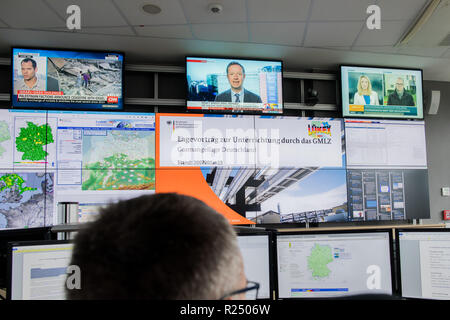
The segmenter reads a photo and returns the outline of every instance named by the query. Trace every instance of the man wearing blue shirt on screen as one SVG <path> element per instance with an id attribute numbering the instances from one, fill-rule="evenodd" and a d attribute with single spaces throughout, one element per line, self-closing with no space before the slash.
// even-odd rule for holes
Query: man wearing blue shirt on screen
<path id="1" fill-rule="evenodd" d="M 241 102 L 250 103 L 262 103 L 261 98 L 257 95 L 243 88 L 243 84 L 245 77 L 245 69 L 239 62 L 233 61 L 228 64 L 227 69 L 227 77 L 230 84 L 231 88 L 221 93 L 216 96 L 215 101 L 220 102 L 232 102 L 243 103 Z"/>

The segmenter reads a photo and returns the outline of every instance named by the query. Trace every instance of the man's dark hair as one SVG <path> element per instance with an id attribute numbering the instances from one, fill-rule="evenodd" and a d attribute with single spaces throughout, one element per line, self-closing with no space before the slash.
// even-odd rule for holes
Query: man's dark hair
<path id="1" fill-rule="evenodd" d="M 21 62 L 21 64 L 25 63 L 30 62 L 32 63 L 33 69 L 36 69 L 37 65 L 36 61 L 34 59 L 30 58 L 24 58 Z"/>
<path id="2" fill-rule="evenodd" d="M 228 75 L 228 73 L 229 67 L 233 65 L 239 65 L 241 68 L 243 72 L 244 75 L 245 73 L 245 67 L 244 69 L 243 65 L 236 61 L 231 61 L 227 66 L 226 71 Z"/>
<path id="3" fill-rule="evenodd" d="M 102 210 L 98 219 L 89 226 L 79 231 L 75 241 L 71 264 L 79 266 L 81 273 L 81 289 L 66 289 L 67 299 L 218 299 L 228 292 L 235 290 L 238 285 L 236 270 L 242 270 L 242 260 L 235 233 L 226 218 L 201 201 L 192 197 L 169 193 L 143 196 L 113 204 Z"/>

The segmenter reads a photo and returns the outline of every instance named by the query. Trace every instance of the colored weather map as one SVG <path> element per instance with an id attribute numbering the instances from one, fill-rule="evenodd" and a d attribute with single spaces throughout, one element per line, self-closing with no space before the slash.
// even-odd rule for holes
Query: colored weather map
<path id="1" fill-rule="evenodd" d="M 311 255 L 307 257 L 308 269 L 311 271 L 314 278 L 323 278 L 328 277 L 331 272 L 331 270 L 326 266 L 333 261 L 333 256 L 331 246 L 315 244 L 311 251 Z"/>
<path id="2" fill-rule="evenodd" d="M 154 170 L 155 166 L 154 153 L 154 131 L 131 131 L 111 130 L 105 135 L 83 135 L 83 159 L 82 190 L 155 190 L 155 174 Z"/>
<path id="3" fill-rule="evenodd" d="M 6 189 L 17 189 L 20 195 L 27 191 L 31 191 L 38 190 L 35 188 L 22 186 L 25 182 L 25 181 L 22 177 L 17 174 L 7 174 L 0 177 L 0 192 L 5 190 Z"/>
<path id="4" fill-rule="evenodd" d="M 2 157 L 6 150 L 1 144 L 2 143 L 11 139 L 8 123 L 4 121 L 0 121 L 0 157 Z"/>
<path id="5" fill-rule="evenodd" d="M 0 229 L 5 228 L 16 228 L 39 227 L 51 224 L 53 219 L 53 183 L 54 175 L 49 173 L 0 173 Z"/>
<path id="6" fill-rule="evenodd" d="M 20 132 L 16 139 L 16 148 L 18 152 L 23 152 L 22 160 L 31 160 L 33 161 L 44 160 L 48 154 L 44 149 L 46 145 L 54 142 L 51 127 L 46 124 L 41 125 L 37 125 L 30 121 L 27 122 L 27 127 L 23 128 L 20 128 Z"/>

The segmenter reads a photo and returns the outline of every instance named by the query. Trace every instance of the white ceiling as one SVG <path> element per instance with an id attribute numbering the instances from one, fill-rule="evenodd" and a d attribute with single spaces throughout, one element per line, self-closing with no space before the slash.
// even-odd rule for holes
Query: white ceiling
<path id="1" fill-rule="evenodd" d="M 128 62 L 137 63 L 183 65 L 185 55 L 196 55 L 231 56 L 245 58 L 274 58 L 283 60 L 286 71 L 323 70 L 335 71 L 341 63 L 423 68 L 425 80 L 450 81 L 450 47 L 428 46 L 394 46 L 401 38 L 418 17 L 430 0 L 0 0 L 0 56 L 8 57 L 11 46 L 30 46 L 124 51 Z M 66 7 L 75 3 L 81 7 L 81 31 L 71 31 L 66 28 Z M 366 27 L 367 7 L 376 3 L 381 9 L 381 30 L 370 30 Z M 160 6 L 162 10 L 158 15 L 150 15 L 142 11 L 142 5 L 150 3 Z M 215 15 L 207 11 L 210 3 L 221 3 L 224 11 Z M 450 31 L 450 21 L 442 21 L 443 34 Z M 449 0 L 443 0 L 444 5 L 448 5 Z"/>

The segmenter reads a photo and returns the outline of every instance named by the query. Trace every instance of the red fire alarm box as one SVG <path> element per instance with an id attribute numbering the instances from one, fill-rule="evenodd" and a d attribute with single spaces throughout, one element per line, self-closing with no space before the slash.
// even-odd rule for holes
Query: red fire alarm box
<path id="1" fill-rule="evenodd" d="M 443 219 L 446 220 L 450 220 L 450 210 L 443 210 Z"/>

